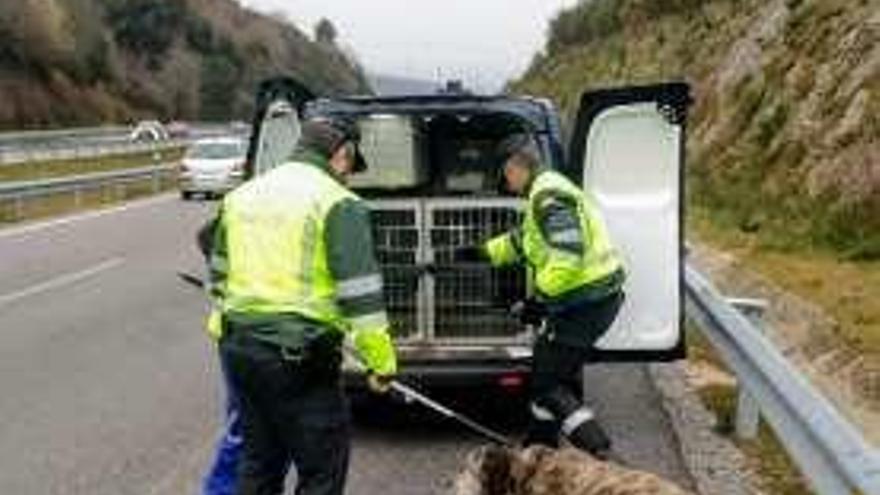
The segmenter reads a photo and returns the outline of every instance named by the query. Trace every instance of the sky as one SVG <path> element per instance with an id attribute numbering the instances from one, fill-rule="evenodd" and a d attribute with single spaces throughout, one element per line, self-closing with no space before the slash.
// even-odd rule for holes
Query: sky
<path id="1" fill-rule="evenodd" d="M 310 35 L 318 20 L 325 16 L 333 22 L 340 34 L 340 43 L 352 49 L 369 72 L 436 81 L 461 78 L 468 86 L 481 91 L 494 91 L 526 69 L 534 54 L 543 47 L 548 22 L 560 8 L 575 4 L 578 0 L 239 0 L 245 5 L 265 13 L 281 13 Z"/>

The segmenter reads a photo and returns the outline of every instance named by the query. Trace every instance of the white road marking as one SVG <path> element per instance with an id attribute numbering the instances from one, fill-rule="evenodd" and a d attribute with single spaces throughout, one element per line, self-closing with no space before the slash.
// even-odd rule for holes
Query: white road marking
<path id="1" fill-rule="evenodd" d="M 12 293 L 0 295 L 0 307 L 34 295 L 75 283 L 121 265 L 124 261 L 123 257 L 118 257 L 107 260 L 101 263 L 79 271 L 65 274 Z"/>
<path id="2" fill-rule="evenodd" d="M 0 229 L 0 238 L 8 237 L 26 234 L 68 224 L 101 217 L 117 213 L 136 208 L 144 207 L 166 202 L 176 199 L 178 195 L 174 194 L 164 194 L 144 200 L 133 201 L 120 206 L 112 207 L 84 213 L 67 216 L 42 222 L 32 223 L 18 227 L 13 227 L 4 229 Z"/>

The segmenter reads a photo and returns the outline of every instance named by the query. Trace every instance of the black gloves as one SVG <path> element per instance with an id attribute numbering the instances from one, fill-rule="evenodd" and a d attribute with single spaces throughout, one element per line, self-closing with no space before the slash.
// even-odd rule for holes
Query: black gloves
<path id="1" fill-rule="evenodd" d="M 538 326 L 542 324 L 547 315 L 547 309 L 545 305 L 539 301 L 533 298 L 527 298 L 516 303 L 512 306 L 511 311 L 513 315 L 519 318 L 520 322 L 526 325 Z"/>

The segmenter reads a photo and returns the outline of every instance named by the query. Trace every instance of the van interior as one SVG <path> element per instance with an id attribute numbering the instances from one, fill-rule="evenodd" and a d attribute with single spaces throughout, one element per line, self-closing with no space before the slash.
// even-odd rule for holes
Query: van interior
<path id="1" fill-rule="evenodd" d="M 370 170 L 352 177 L 351 186 L 366 197 L 402 197 L 473 196 L 477 197 L 496 196 L 500 195 L 501 173 L 496 153 L 498 144 L 510 134 L 526 132 L 527 127 L 518 117 L 508 114 L 493 113 L 487 114 L 383 115 L 362 116 L 359 122 L 362 136 L 361 146 Z"/>
<path id="2" fill-rule="evenodd" d="M 458 259 L 461 248 L 474 246 L 517 225 L 519 200 L 501 195 L 501 171 L 497 157 L 498 144 L 511 134 L 525 132 L 527 127 L 518 117 L 507 114 L 468 114 L 396 115 L 373 115 L 360 118 L 361 148 L 369 166 L 368 172 L 352 176 L 350 185 L 372 203 L 373 234 L 378 258 L 383 268 L 387 305 L 398 337 L 413 339 L 464 339 L 510 337 L 521 333 L 524 329 L 509 312 L 509 303 L 523 298 L 526 291 L 525 274 L 522 268 L 496 270 L 484 262 Z"/>

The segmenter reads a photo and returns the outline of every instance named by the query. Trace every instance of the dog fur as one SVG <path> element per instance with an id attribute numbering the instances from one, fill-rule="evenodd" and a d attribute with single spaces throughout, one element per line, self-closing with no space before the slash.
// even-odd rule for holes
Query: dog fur
<path id="1" fill-rule="evenodd" d="M 465 468 L 455 481 L 450 495 L 689 495 L 689 493 L 653 474 L 622 467 L 618 465 L 598 460 L 580 451 L 572 449 L 553 450 L 545 447 L 532 447 L 522 450 L 499 447 L 483 447 L 470 454 Z"/>

